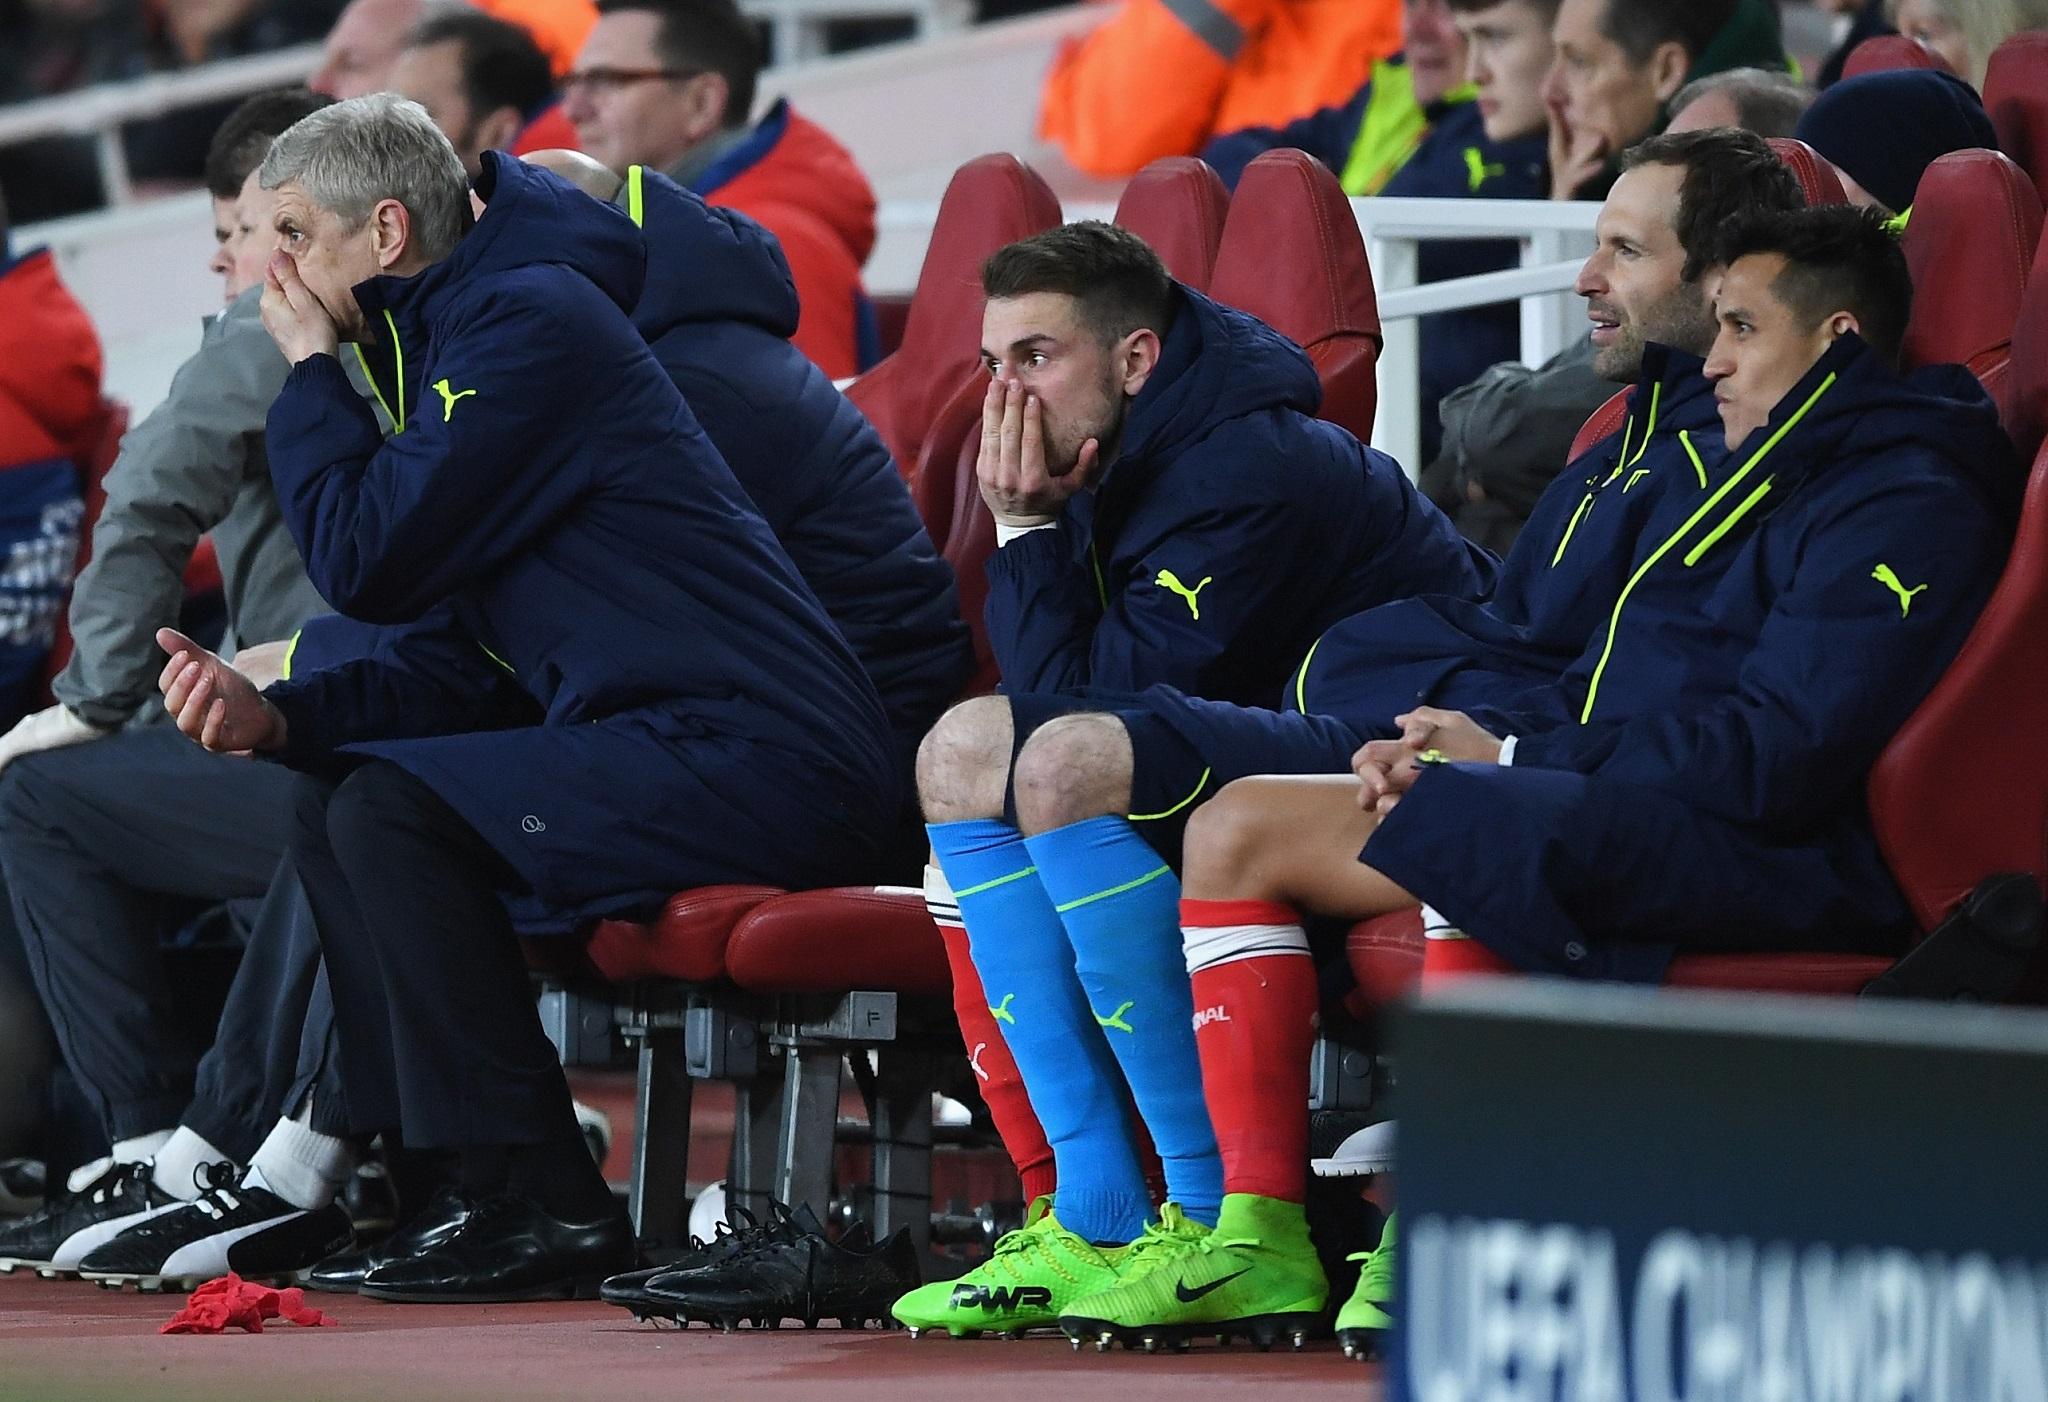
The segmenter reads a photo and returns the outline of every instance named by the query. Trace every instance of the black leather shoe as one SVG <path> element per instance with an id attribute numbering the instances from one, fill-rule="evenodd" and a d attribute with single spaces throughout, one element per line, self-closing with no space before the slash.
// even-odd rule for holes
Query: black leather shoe
<path id="1" fill-rule="evenodd" d="M 663 1302 L 679 1324 L 701 1319 L 716 1329 L 732 1330 L 745 1320 L 773 1329 L 786 1319 L 800 1319 L 806 1328 L 814 1328 L 821 1318 L 836 1318 L 844 1328 L 864 1328 L 871 1319 L 891 1327 L 890 1306 L 905 1292 L 921 1284 L 920 1260 L 905 1228 L 874 1245 L 833 1243 L 818 1233 L 767 1243 L 740 1252 L 722 1264 L 657 1276 L 643 1287 L 652 1298 Z"/>
<path id="2" fill-rule="evenodd" d="M 370 1273 L 387 1263 L 422 1254 L 451 1239 L 467 1219 L 475 1204 L 472 1197 L 453 1185 L 441 1187 L 418 1214 L 382 1241 L 335 1254 L 316 1265 L 307 1278 L 307 1288 L 328 1293 L 355 1293 Z"/>
<path id="3" fill-rule="evenodd" d="M 603 1283 L 599 1296 L 604 1302 L 631 1310 L 637 1319 L 657 1318 L 676 1319 L 675 1303 L 650 1293 L 646 1286 L 655 1278 L 722 1264 L 743 1252 L 776 1242 L 795 1241 L 807 1235 L 824 1236 L 824 1229 L 807 1205 L 792 1211 L 782 1203 L 770 1201 L 770 1218 L 763 1223 L 742 1207 L 735 1206 L 732 1213 L 742 1221 L 735 1230 L 722 1225 L 710 1243 L 692 1237 L 691 1248 L 666 1263 L 612 1277 Z"/>
<path id="4" fill-rule="evenodd" d="M 502 1194 L 479 1200 L 462 1226 L 443 1243 L 422 1253 L 380 1265 L 366 1276 L 358 1292 L 366 1298 L 409 1303 L 478 1303 L 595 1298 L 601 1281 L 635 1265 L 636 1249 L 631 1227 L 623 1213 L 615 1212 L 589 1223 L 563 1222 L 521 1195 Z"/>

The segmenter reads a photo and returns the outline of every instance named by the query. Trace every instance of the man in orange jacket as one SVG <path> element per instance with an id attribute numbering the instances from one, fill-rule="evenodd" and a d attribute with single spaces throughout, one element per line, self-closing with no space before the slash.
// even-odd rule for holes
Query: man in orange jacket
<path id="1" fill-rule="evenodd" d="M 1322 109 L 1344 104 L 1369 78 L 1375 61 L 1394 55 L 1401 43 L 1400 0 L 1125 0 L 1117 15 L 1061 52 L 1046 79 L 1039 134 L 1058 145 L 1077 168 L 1102 178 L 1129 175 L 1156 158 L 1196 153 L 1212 134 L 1254 127 L 1278 127 Z"/>
<path id="2" fill-rule="evenodd" d="M 851 377 L 878 356 L 873 314 L 860 282 L 860 270 L 875 242 L 875 195 L 853 158 L 834 138 L 778 100 L 758 122 L 749 123 L 762 58 L 756 33 L 731 0 L 598 0 L 599 19 L 563 86 L 565 111 L 576 126 L 582 150 L 622 175 L 634 164 L 658 170 L 709 202 L 749 215 L 777 237 L 791 269 L 801 307 L 793 343 L 831 377 Z"/>

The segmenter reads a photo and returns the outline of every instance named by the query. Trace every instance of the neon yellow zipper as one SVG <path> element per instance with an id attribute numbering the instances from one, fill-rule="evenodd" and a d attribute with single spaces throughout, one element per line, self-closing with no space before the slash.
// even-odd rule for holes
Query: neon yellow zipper
<path id="1" fill-rule="evenodd" d="M 1632 592 L 1650 570 L 1705 518 L 1778 444 L 1804 418 L 1814 405 L 1836 382 L 1837 376 L 1831 372 L 1808 398 L 1744 465 L 1725 482 L 1630 576 L 1613 609 L 1604 646 L 1588 687 L 1588 694 L 1580 716 L 1580 724 L 1589 723 L 1596 703 L 1599 684 L 1611 659 L 1621 615 Z M 1734 514 L 1739 516 L 1762 495 L 1758 492 Z"/>

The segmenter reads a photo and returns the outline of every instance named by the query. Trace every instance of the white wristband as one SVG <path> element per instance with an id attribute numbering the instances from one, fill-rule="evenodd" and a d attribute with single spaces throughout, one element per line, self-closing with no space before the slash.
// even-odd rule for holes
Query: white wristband
<path id="1" fill-rule="evenodd" d="M 999 549 L 1020 537 L 1032 532 L 1053 529 L 1058 522 L 1051 522 L 1027 526 L 1012 526 L 997 522 L 995 526 L 996 532 L 996 544 Z"/>
<path id="2" fill-rule="evenodd" d="M 1516 748 L 1518 736 L 1510 735 L 1502 741 L 1497 763 L 1506 766 L 1512 766 L 1514 753 Z"/>

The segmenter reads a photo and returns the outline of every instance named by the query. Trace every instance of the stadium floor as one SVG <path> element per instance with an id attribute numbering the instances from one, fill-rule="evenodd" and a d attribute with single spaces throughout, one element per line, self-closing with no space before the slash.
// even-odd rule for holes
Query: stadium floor
<path id="1" fill-rule="evenodd" d="M 213 1402 L 217 1399 L 264 1398 L 284 1402 L 535 1401 L 570 1398 L 622 1402 L 690 1396 L 768 1402 L 815 1402 L 822 1392 L 903 1402 L 1044 1398 L 1052 1388 L 1112 1388 L 1119 1402 L 1185 1397 L 1193 1386 L 1206 1398 L 1251 1397 L 1285 1387 L 1288 1397 L 1378 1398 L 1377 1371 L 1349 1362 L 1327 1340 L 1298 1355 L 1205 1348 L 1181 1357 L 1076 1353 L 1061 1339 L 951 1343 L 894 1333 L 786 1330 L 725 1336 L 635 1324 L 622 1313 L 598 1304 L 425 1307 L 389 1305 L 347 1297 L 313 1297 L 340 1325 L 322 1330 L 272 1324 L 262 1335 L 159 1337 L 157 1328 L 181 1303 L 180 1299 L 109 1292 L 88 1284 L 0 1276 L 0 1400 L 7 1402 Z"/>

